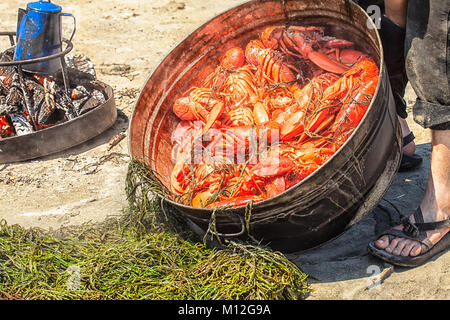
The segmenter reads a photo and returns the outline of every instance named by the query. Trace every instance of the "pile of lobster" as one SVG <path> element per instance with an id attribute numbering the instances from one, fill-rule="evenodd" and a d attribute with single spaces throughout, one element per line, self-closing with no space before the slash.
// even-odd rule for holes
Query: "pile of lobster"
<path id="1" fill-rule="evenodd" d="M 267 28 L 259 35 L 259 39 L 250 41 L 245 48 L 234 47 L 227 50 L 216 69 L 206 78 L 201 87 L 192 87 L 174 102 L 173 111 L 180 121 L 172 136 L 172 158 L 174 165 L 170 179 L 171 189 L 177 201 L 190 206 L 211 208 L 229 206 L 240 206 L 274 197 L 300 182 L 314 172 L 339 150 L 361 121 L 367 110 L 377 87 L 379 70 L 375 62 L 368 55 L 354 49 L 353 42 L 325 35 L 325 28 L 313 26 L 306 27 L 296 26 L 284 27 L 272 26 Z"/>

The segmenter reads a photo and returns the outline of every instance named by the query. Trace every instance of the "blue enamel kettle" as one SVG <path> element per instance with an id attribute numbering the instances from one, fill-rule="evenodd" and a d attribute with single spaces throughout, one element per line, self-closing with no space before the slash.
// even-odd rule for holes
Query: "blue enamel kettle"
<path id="1" fill-rule="evenodd" d="M 26 60 L 44 57 L 62 52 L 62 35 L 61 16 L 70 16 L 73 20 L 73 31 L 69 40 L 71 41 L 75 33 L 76 27 L 76 21 L 74 15 L 67 13 L 62 13 L 62 7 L 49 1 L 39 1 L 27 4 L 27 10 L 19 9 L 16 39 L 17 37 L 17 43 L 14 58 L 16 60 Z M 25 71 L 42 74 L 52 74 L 60 71 L 62 67 L 60 57 L 42 62 L 29 64 L 24 64 L 21 68 Z"/>

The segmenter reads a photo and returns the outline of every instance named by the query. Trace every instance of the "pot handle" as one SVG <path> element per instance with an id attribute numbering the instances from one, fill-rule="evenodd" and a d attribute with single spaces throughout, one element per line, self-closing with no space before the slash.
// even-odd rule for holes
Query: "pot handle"
<path id="1" fill-rule="evenodd" d="M 234 214 L 239 218 L 242 228 L 239 232 L 233 233 L 220 233 L 216 231 L 214 234 L 219 237 L 225 238 L 236 237 L 240 236 L 244 234 L 246 230 L 246 227 L 244 219 L 241 215 L 237 214 Z"/>
<path id="2" fill-rule="evenodd" d="M 70 41 L 72 41 L 73 38 L 76 30 L 76 20 L 74 16 L 72 14 L 68 13 L 60 13 L 60 16 L 68 16 L 72 18 L 73 20 L 73 31 L 71 36 L 69 40 Z"/>

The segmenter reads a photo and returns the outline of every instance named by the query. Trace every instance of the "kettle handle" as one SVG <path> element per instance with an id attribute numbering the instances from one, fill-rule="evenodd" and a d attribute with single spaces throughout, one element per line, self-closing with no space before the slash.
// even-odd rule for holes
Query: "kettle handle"
<path id="1" fill-rule="evenodd" d="M 68 16 L 72 18 L 73 20 L 74 26 L 72 34 L 69 40 L 69 41 L 73 41 L 72 40 L 76 31 L 76 20 L 74 16 L 72 14 L 68 13 L 60 13 L 60 16 Z"/>

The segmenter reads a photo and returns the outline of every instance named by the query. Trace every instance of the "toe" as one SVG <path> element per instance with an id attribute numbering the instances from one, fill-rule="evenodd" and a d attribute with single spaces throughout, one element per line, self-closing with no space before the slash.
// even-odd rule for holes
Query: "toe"
<path id="1" fill-rule="evenodd" d="M 413 257 L 417 256 L 421 254 L 421 250 L 422 250 L 420 243 L 416 242 L 415 242 L 410 252 L 410 256 L 414 256 Z"/>
<path id="2" fill-rule="evenodd" d="M 394 238 L 396 239 L 393 239 L 385 249 L 385 251 L 389 253 L 393 253 L 393 252 L 395 249 L 397 245 L 400 240 L 399 238 Z"/>
<path id="3" fill-rule="evenodd" d="M 380 237 L 375 243 L 376 246 L 381 249 L 385 249 L 389 244 L 389 238 L 386 234 L 385 236 Z"/>
<path id="4" fill-rule="evenodd" d="M 415 241 L 407 240 L 406 239 L 406 243 L 401 253 L 401 255 L 405 257 L 409 256 L 412 249 L 416 244 L 416 242 Z"/>
<path id="5" fill-rule="evenodd" d="M 392 252 L 393 254 L 398 256 L 401 255 L 402 251 L 406 245 L 407 244 L 407 240 L 406 239 L 403 239 L 399 240 L 396 246 Z"/>

